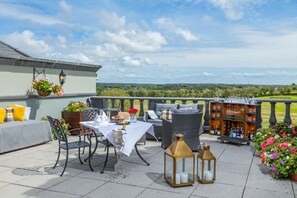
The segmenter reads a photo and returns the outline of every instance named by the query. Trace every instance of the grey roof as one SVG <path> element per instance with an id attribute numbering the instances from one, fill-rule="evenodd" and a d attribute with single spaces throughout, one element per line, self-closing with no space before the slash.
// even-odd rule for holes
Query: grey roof
<path id="1" fill-rule="evenodd" d="M 15 48 L 2 41 L 0 41 L 0 65 L 4 65 L 21 66 L 28 67 L 45 68 L 58 69 L 73 70 L 84 71 L 97 72 L 101 67 L 101 65 L 97 65 L 80 63 L 69 62 L 65 61 L 51 60 L 44 59 L 34 58 Z"/>

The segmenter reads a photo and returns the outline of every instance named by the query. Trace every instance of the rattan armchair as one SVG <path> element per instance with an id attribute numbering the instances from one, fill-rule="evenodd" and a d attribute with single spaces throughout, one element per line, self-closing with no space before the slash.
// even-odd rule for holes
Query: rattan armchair
<path id="1" fill-rule="evenodd" d="M 176 134 L 180 133 L 184 135 L 184 137 L 185 141 L 188 145 L 193 151 L 197 151 L 198 147 L 199 144 L 200 146 L 199 132 L 201 124 L 202 118 L 202 112 L 188 112 L 186 113 L 173 113 L 172 116 L 172 120 L 167 120 L 163 119 L 162 122 L 163 129 L 162 136 L 162 145 L 160 145 L 164 148 L 167 148 L 172 142 L 172 140 L 175 135 Z"/>

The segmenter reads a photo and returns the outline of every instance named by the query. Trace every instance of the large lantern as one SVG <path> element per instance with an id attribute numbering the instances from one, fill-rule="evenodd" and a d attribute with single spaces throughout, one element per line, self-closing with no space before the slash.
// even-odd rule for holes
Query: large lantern
<path id="1" fill-rule="evenodd" d="M 176 136 L 176 140 L 168 147 L 164 153 L 164 179 L 170 184 L 174 187 L 189 186 L 193 184 L 194 184 L 194 178 L 195 156 L 194 154 L 187 144 L 185 143 L 184 138 L 182 134 L 177 134 Z"/>
<path id="2" fill-rule="evenodd" d="M 197 160 L 197 177 L 199 182 L 203 184 L 205 184 L 214 183 L 214 182 L 216 178 L 216 159 L 212 153 L 211 154 L 210 148 L 208 145 L 204 145 L 201 152 L 198 153 Z"/>

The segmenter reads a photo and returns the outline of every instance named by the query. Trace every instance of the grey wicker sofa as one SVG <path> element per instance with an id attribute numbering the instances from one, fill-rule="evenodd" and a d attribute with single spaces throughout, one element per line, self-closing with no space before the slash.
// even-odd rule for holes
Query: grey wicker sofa
<path id="1" fill-rule="evenodd" d="M 29 121 L 17 121 L 4 123 L 0 125 L 0 153 L 3 153 L 32 146 L 47 142 L 52 140 L 52 136 L 49 124 L 47 121 L 31 120 L 27 120 Z"/>
<path id="2" fill-rule="evenodd" d="M 162 124 L 162 119 L 160 119 L 160 116 L 163 110 L 166 109 L 171 109 L 172 111 L 173 112 L 177 110 L 185 111 L 192 110 L 196 110 L 198 109 L 201 113 L 203 110 L 203 104 L 169 104 L 157 103 L 155 112 L 158 117 L 157 119 L 151 119 L 146 111 L 144 114 L 144 121 L 147 122 L 152 123 L 154 126 L 155 135 L 158 140 L 161 140 L 162 138 L 162 131 L 163 133 Z M 155 138 L 148 134 L 147 135 L 146 139 L 149 140 L 155 140 Z M 200 134 L 201 133 L 203 129 L 201 124 Z"/>
<path id="3" fill-rule="evenodd" d="M 163 119 L 162 121 L 163 127 L 162 138 L 162 142 L 161 146 L 166 149 L 172 142 L 173 137 L 174 139 L 175 134 L 180 133 L 184 135 L 184 137 L 185 141 L 188 145 L 193 151 L 197 151 L 200 141 L 199 137 L 201 133 L 200 132 L 202 117 L 203 112 L 199 112 L 195 111 L 197 112 L 174 112 L 172 115 L 172 120 L 167 120 Z"/>

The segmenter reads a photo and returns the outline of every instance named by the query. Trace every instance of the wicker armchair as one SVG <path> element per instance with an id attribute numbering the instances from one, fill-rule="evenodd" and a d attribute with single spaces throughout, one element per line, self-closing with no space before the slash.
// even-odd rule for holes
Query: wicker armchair
<path id="1" fill-rule="evenodd" d="M 193 151 L 197 151 L 198 147 L 200 143 L 199 135 L 200 135 L 199 131 L 200 129 L 202 118 L 202 112 L 196 112 L 190 113 L 173 113 L 172 116 L 172 120 L 162 120 L 163 129 L 162 136 L 162 145 L 160 145 L 164 148 L 167 148 L 172 142 L 172 140 L 175 135 L 175 134 L 180 133 L 184 135 L 184 137 L 185 141 L 188 145 Z"/>

